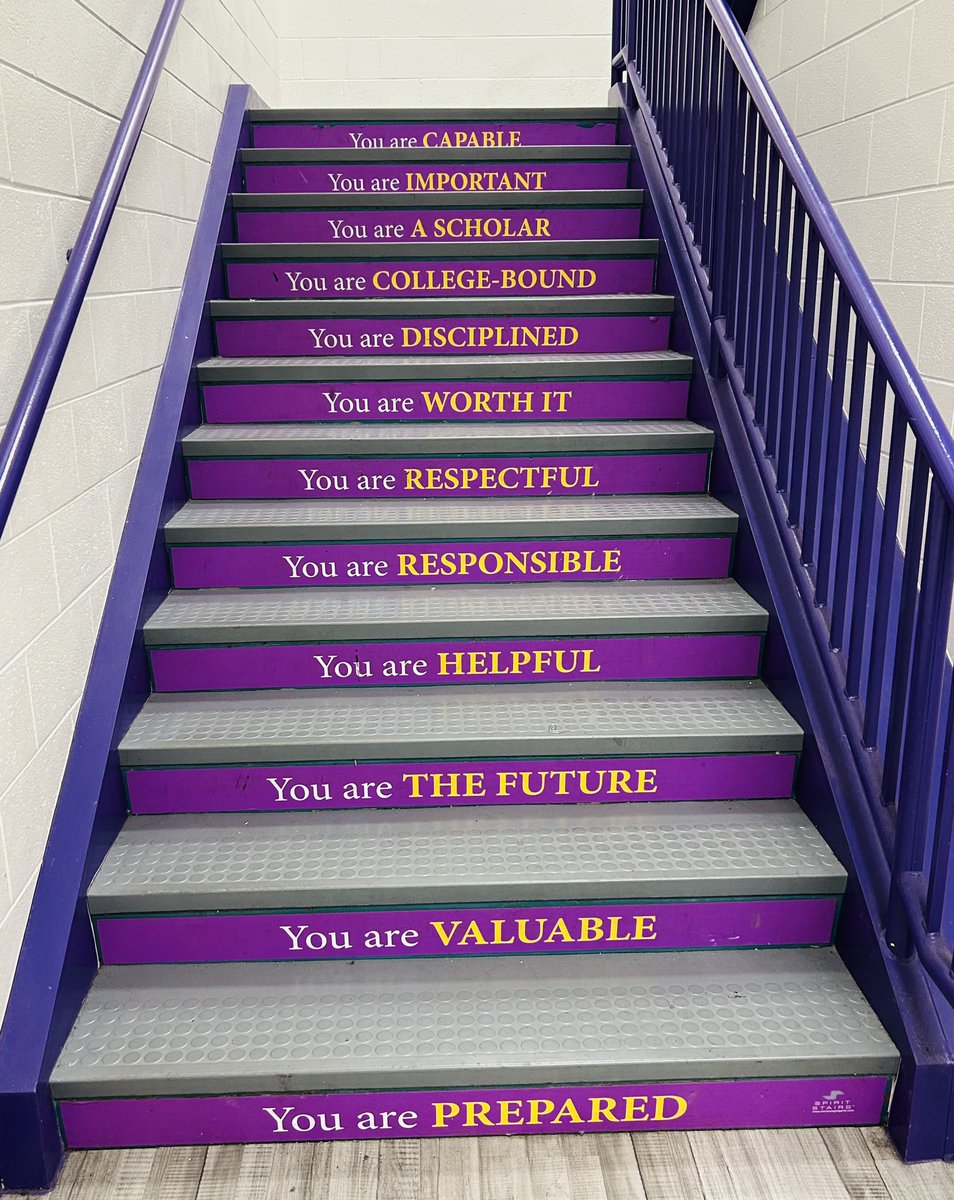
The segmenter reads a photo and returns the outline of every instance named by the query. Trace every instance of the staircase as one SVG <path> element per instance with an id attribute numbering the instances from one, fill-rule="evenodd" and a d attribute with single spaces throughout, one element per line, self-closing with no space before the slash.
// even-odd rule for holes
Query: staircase
<path id="1" fill-rule="evenodd" d="M 768 614 L 730 578 L 737 516 L 706 493 L 713 433 L 686 418 L 693 361 L 669 348 L 674 298 L 653 293 L 657 242 L 640 237 L 641 193 L 629 186 L 629 148 L 617 145 L 613 110 L 488 113 L 253 113 L 253 148 L 242 152 L 244 191 L 232 197 L 235 241 L 221 250 L 229 297 L 211 303 L 218 355 L 199 367 L 205 422 L 181 440 L 190 498 L 165 528 L 175 588 L 144 625 L 154 691 L 120 745 L 131 813 L 87 897 L 103 965 L 52 1075 L 66 1140 L 73 1147 L 473 1134 L 879 1123 L 898 1062 L 895 1050 L 831 946 L 846 874 L 792 797 L 802 732 L 758 677 Z"/>

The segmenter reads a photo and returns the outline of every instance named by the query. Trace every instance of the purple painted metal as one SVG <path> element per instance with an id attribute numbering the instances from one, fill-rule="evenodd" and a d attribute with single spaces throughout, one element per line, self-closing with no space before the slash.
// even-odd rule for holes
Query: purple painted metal
<path id="1" fill-rule="evenodd" d="M 830 768 L 842 772 L 839 811 L 874 930 L 882 930 L 879 953 L 887 956 L 882 980 L 918 979 L 937 987 L 934 1014 L 900 1012 L 901 1032 L 922 1020 L 953 1028 L 954 983 L 949 929 L 943 927 L 954 819 L 949 746 L 951 674 L 946 655 L 954 570 L 954 442 L 723 0 L 624 0 L 621 24 L 629 30 L 624 108 L 647 175 L 644 149 L 660 172 L 654 202 L 672 207 L 672 232 L 689 256 L 680 279 L 698 297 L 699 309 L 689 320 L 713 390 L 725 378 L 757 465 L 813 642 L 813 655 L 830 695 L 815 694 L 809 722 L 817 728 L 826 707 L 840 741 L 830 745 Z M 894 1130 L 919 1156 L 927 1143 L 947 1153 L 947 1098 L 918 1110 L 926 1091 L 907 1075 L 898 1112 L 924 1111 L 925 1125 Z M 945 1068 L 936 1078 L 949 1098 L 954 1080 L 954 1052 L 944 1049 L 946 1032 L 934 1042 Z M 913 444 L 914 468 L 909 504 L 904 504 L 903 453 Z M 684 137 L 686 113 L 705 134 L 697 151 Z M 738 230 L 750 244 L 751 269 L 733 239 Z M 905 970 L 898 975 L 886 964 L 892 953 Z M 911 1043 L 911 1061 L 925 1062 L 921 1051 Z"/>
<path id="2" fill-rule="evenodd" d="M 0 443 L 0 535 L 5 527 L 34 444 L 113 215 L 162 71 L 184 0 L 166 0 L 95 190 Z"/>
<path id="3" fill-rule="evenodd" d="M 34 1190 L 50 1187 L 63 1157 L 62 1139 L 48 1085 L 49 1073 L 96 969 L 96 955 L 85 906 L 85 890 L 124 817 L 124 790 L 115 747 L 148 689 L 148 673 L 140 632 L 143 616 L 171 586 L 159 524 L 182 501 L 182 463 L 175 450 L 184 411 L 186 423 L 198 423 L 199 411 L 192 359 L 209 354 L 212 335 L 204 315 L 210 274 L 216 295 L 221 295 L 221 269 L 213 270 L 218 243 L 223 239 L 222 214 L 229 192 L 235 185 L 235 153 L 243 132 L 250 89 L 234 85 L 229 91 L 172 333 L 90 669 L 0 1037 L 0 1184 L 4 1188 Z"/>

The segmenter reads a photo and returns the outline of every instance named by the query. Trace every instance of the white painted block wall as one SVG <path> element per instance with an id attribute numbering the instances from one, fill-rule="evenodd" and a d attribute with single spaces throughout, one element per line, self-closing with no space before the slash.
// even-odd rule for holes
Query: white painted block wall
<path id="1" fill-rule="evenodd" d="M 545 106 L 605 104 L 608 88 L 612 0 L 350 0 L 335 4 L 310 0 L 270 0 L 269 13 L 278 35 L 282 104 L 288 107 Z"/>
<path id="2" fill-rule="evenodd" d="M 954 0 L 760 0 L 748 38 L 835 208 L 948 423 L 954 425 L 954 181 Z"/>
<path id="3" fill-rule="evenodd" d="M 268 13 L 268 0 L 187 0 L 155 102 L 71 348 L 0 550 L 0 1013 L 9 988 L 157 383 L 228 83 L 248 80 L 268 104 L 278 103 L 277 34 Z M 112 138 L 161 7 L 160 0 L 2 0 L 0 20 L 0 421 L 5 423 Z"/>

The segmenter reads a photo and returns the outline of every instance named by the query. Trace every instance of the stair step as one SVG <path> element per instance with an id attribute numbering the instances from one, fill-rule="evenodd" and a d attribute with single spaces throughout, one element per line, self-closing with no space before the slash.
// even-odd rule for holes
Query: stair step
<path id="1" fill-rule="evenodd" d="M 389 689 L 327 693 L 312 691 L 150 696 L 121 741 L 120 758 L 124 766 L 177 766 L 215 764 L 460 760 L 480 757 L 703 755 L 799 752 L 803 738 L 799 726 L 760 682 L 747 680 L 698 683 L 672 682 L 634 683 Z"/>
<path id="2" fill-rule="evenodd" d="M 513 902 L 696 898 L 832 894 L 844 891 L 845 872 L 797 804 L 790 798 L 733 802 L 688 802 L 678 805 L 529 806 L 311 813 L 256 816 L 221 814 L 131 818 L 116 839 L 88 891 L 93 914 L 219 910 L 473 904 L 498 905 Z"/>
<path id="3" fill-rule="evenodd" d="M 517 583 L 503 589 L 476 585 L 442 586 L 424 589 L 381 587 L 373 589 L 333 588 L 319 592 L 289 589 L 172 591 L 143 625 L 146 645 L 195 644 L 233 644 L 243 640 L 275 643 L 305 638 L 378 640 L 384 638 L 538 636 L 649 634 L 734 631 L 764 632 L 769 616 L 733 579 L 705 581 L 553 584 L 545 590 Z"/>
<path id="4" fill-rule="evenodd" d="M 165 529 L 176 587 L 338 586 L 492 582 L 497 583 L 643 579 L 710 578 L 726 575 L 738 517 L 710 496 L 656 497 L 441 500 L 316 500 L 189 502 L 172 517 Z"/>
<path id="5" fill-rule="evenodd" d="M 89 888 L 88 901 L 104 963 L 255 961 L 342 958 L 600 952 L 822 944 L 830 942 L 846 874 L 793 800 L 659 806 L 591 805 L 584 809 L 552 806 L 315 814 L 136 817 L 127 822 Z"/>
<path id="6" fill-rule="evenodd" d="M 709 957 L 703 974 L 694 955 L 664 952 L 639 958 L 611 955 L 375 962 L 106 967 L 95 981 L 51 1077 L 69 1146 L 78 1147 L 341 1138 L 472 1133 L 589 1131 L 877 1123 L 898 1061 L 896 1051 L 835 953 L 829 949 L 730 951 Z"/>
<path id="7" fill-rule="evenodd" d="M 577 420 L 676 419 L 685 417 L 692 359 L 667 350 L 614 355 L 490 356 L 395 358 L 370 357 L 336 358 L 215 358 L 198 364 L 206 420 L 218 423 L 275 421 L 434 420 Z"/>
<path id="8" fill-rule="evenodd" d="M 705 491 L 713 433 L 686 420 L 633 422 L 508 424 L 503 422 L 449 426 L 442 424 L 256 425 L 204 426 L 187 435 L 182 442 L 192 497 L 202 499 L 434 496 L 471 497 L 489 495 L 512 496 L 667 494 Z"/>
<path id="9" fill-rule="evenodd" d="M 314 146 L 360 149 L 416 147 L 497 148 L 541 145 L 548 146 L 607 144 L 615 142 L 618 110 L 612 108 L 518 109 L 407 109 L 265 109 L 248 111 L 254 147 L 291 147 Z"/>
<path id="10" fill-rule="evenodd" d="M 456 356 L 452 359 L 433 356 L 362 356 L 310 358 L 306 356 L 282 357 L 235 356 L 206 358 L 198 366 L 199 379 L 203 384 L 246 381 L 257 382 L 375 382 L 384 380 L 405 381 L 418 379 L 472 381 L 475 370 L 493 370 L 494 380 L 594 380 L 602 384 L 608 380 L 630 381 L 641 378 L 664 379 L 689 379 L 692 374 L 693 358 L 666 348 L 652 351 L 584 353 L 557 355 Z"/>
<path id="11" fill-rule="evenodd" d="M 525 243 L 583 239 L 623 239 L 639 237 L 643 192 L 625 188 L 534 192 L 477 192 L 380 194 L 360 193 L 337 194 L 306 192 L 233 193 L 231 203 L 236 234 L 241 242 L 329 242 L 347 244 L 473 242 L 519 241 Z"/>
<path id="12" fill-rule="evenodd" d="M 181 439 L 186 458 L 230 458 L 239 454 L 253 456 L 314 456 L 386 454 L 402 458 L 409 454 L 455 454 L 463 458 L 483 452 L 500 453 L 632 452 L 710 450 L 715 437 L 710 429 L 687 420 L 542 422 L 529 425 L 493 422 L 464 426 L 389 423 L 336 425 L 288 424 L 203 425 Z"/>
<path id="13" fill-rule="evenodd" d="M 576 348 L 581 351 L 652 350 L 668 346 L 673 297 L 650 295 L 623 296 L 474 298 L 395 300 L 212 300 L 209 305 L 219 355 L 287 355 L 362 354 L 371 349 L 381 352 L 445 353 L 533 350 L 542 354 Z"/>
<path id="14" fill-rule="evenodd" d="M 615 584 L 554 584 L 546 590 L 519 584 L 503 589 L 468 585 L 428 589 L 399 588 L 253 591 L 195 591 L 170 594 L 145 626 L 154 686 L 159 691 L 291 687 L 331 688 L 588 680 L 747 678 L 756 674 L 768 614 L 730 579 L 688 583 L 660 581 Z"/>
<path id="15" fill-rule="evenodd" d="M 459 191 L 507 191 L 526 192 L 588 188 L 624 188 L 628 182 L 630 150 L 627 146 L 574 144 L 547 146 L 463 147 L 351 149 L 306 148 L 248 149 L 239 152 L 246 192 L 316 191 L 333 193 L 362 192 L 377 194 Z"/>
<path id="16" fill-rule="evenodd" d="M 539 244 L 481 242 L 464 248 L 456 242 L 433 246 L 389 244 L 372 249 L 360 244 L 342 245 L 308 242 L 276 243 L 228 243 L 221 246 L 229 298 L 305 298 L 317 296 L 324 299 L 425 297 L 437 295 L 509 295 L 651 293 L 659 244 L 655 239 L 621 239 L 613 241 L 573 241 Z"/>

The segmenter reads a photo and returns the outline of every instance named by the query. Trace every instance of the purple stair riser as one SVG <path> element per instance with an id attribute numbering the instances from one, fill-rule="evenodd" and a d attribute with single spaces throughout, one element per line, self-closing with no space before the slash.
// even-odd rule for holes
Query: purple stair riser
<path id="1" fill-rule="evenodd" d="M 435 209 L 325 210 L 291 209 L 236 209 L 234 214 L 238 239 L 243 242 L 391 243 L 436 241 L 443 244 L 475 242 L 518 241 L 540 242 L 582 239 L 629 239 L 639 237 L 640 215 L 639 207 L 524 208 L 448 208 Z"/>
<path id="2" fill-rule="evenodd" d="M 245 166 L 245 190 L 249 193 L 296 193 L 433 194 L 477 191 L 536 192 L 563 190 L 624 189 L 628 180 L 628 164 L 624 161 L 566 162 L 550 161 L 500 162 L 474 161 L 418 162 L 353 165 L 299 162 L 279 163 L 250 163 Z"/>
<path id="3" fill-rule="evenodd" d="M 127 769 L 126 781 L 131 811 L 138 816 L 190 812 L 278 812 L 378 808 L 412 808 L 514 804 L 672 802 L 696 800 L 758 799 L 791 796 L 796 758 L 791 753 L 647 758 L 441 761 L 376 763 L 286 764 L 259 766 L 149 769 Z"/>
<path id="4" fill-rule="evenodd" d="M 399 543 L 173 546 L 170 554 L 176 588 L 230 587 L 326 586 L 507 582 L 717 578 L 727 575 L 733 541 L 728 536 L 689 538 L 672 537 L 605 540 L 587 539 L 540 541 L 418 542 Z M 517 555 L 518 568 L 513 568 L 506 554 Z"/>
<path id="5" fill-rule="evenodd" d="M 304 911 L 201 915 L 96 916 L 95 920 L 102 960 L 105 965 L 421 957 L 459 957 L 491 955 L 804 946 L 830 943 L 838 900 L 828 897 L 526 905 L 502 907 L 443 907 L 340 912 Z"/>
<path id="6" fill-rule="evenodd" d="M 508 682 L 587 681 L 753 678 L 758 674 L 761 636 L 753 633 L 623 637 L 392 641 L 154 648 L 149 654 L 156 691 L 245 690 L 249 689 L 369 687 Z"/>
<path id="7" fill-rule="evenodd" d="M 698 493 L 705 490 L 709 455 L 703 451 L 691 453 L 658 453 L 525 457 L 435 458 L 234 458 L 190 459 L 187 466 L 192 496 L 197 499 L 275 498 L 341 498 L 533 496 L 625 495 Z"/>
<path id="8" fill-rule="evenodd" d="M 318 421 L 395 421 L 514 420 L 518 421 L 676 419 L 686 416 L 688 379 L 586 381 L 582 380 L 516 380 L 494 381 L 386 381 L 206 384 L 202 390 L 206 421 L 217 424 Z"/>
<path id="9" fill-rule="evenodd" d="M 408 122 L 382 122 L 323 124 L 315 122 L 299 123 L 252 123 L 252 142 L 255 147 L 282 148 L 314 147 L 355 149 L 368 148 L 513 148 L 521 146 L 609 145 L 616 141 L 616 124 L 610 121 L 469 122 L 430 122 L 420 120 Z"/>
<path id="10" fill-rule="evenodd" d="M 60 1111 L 67 1143 L 72 1149 L 227 1143 L 250 1143 L 475 1135 L 724 1129 L 874 1125 L 880 1123 L 890 1081 L 886 1076 L 828 1076 L 811 1078 L 642 1083 L 628 1085 L 536 1086 L 395 1092 L 202 1096 L 60 1101 Z M 489 1104 L 489 1109 L 474 1109 L 479 1102 Z"/>
<path id="11" fill-rule="evenodd" d="M 322 317 L 320 313 L 313 317 L 217 318 L 214 323 L 219 354 L 225 357 L 363 355 L 383 352 L 401 355 L 452 355 L 626 352 L 663 349 L 668 346 L 670 321 L 668 314 L 652 315 L 545 316 L 469 318 L 465 317 L 417 318 Z"/>
<path id="12" fill-rule="evenodd" d="M 318 262 L 301 261 L 231 262 L 227 264 L 228 295 L 236 299 L 264 298 L 327 299 L 456 296 L 481 296 L 648 293 L 652 291 L 656 263 L 650 258 L 563 260 L 476 260 L 453 264 L 438 260 Z"/>

